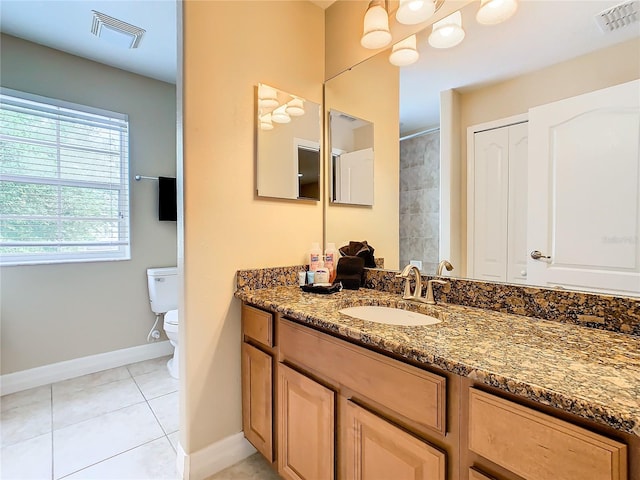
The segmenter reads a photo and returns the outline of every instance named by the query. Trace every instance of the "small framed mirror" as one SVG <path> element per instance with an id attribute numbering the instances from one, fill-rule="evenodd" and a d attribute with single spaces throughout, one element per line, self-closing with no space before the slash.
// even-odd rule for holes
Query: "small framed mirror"
<path id="1" fill-rule="evenodd" d="M 256 188 L 258 197 L 265 197 L 298 200 L 320 200 L 320 176 L 321 114 L 320 105 L 297 96 L 260 83 L 257 88 L 258 93 L 256 110 L 257 128 L 256 141 L 257 145 L 256 172 Z"/>
<path id="2" fill-rule="evenodd" d="M 330 198 L 332 203 L 372 206 L 374 198 L 374 130 L 373 123 L 332 109 L 329 114 L 331 155 L 330 156 Z"/>

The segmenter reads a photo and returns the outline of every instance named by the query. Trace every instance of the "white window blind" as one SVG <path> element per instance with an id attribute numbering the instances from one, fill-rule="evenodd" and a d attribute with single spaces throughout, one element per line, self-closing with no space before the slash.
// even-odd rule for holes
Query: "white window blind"
<path id="1" fill-rule="evenodd" d="M 0 261 L 3 265 L 87 261 L 130 259 L 129 233 L 128 116 L 121 114 L 32 95 L 3 88 L 0 92 Z"/>

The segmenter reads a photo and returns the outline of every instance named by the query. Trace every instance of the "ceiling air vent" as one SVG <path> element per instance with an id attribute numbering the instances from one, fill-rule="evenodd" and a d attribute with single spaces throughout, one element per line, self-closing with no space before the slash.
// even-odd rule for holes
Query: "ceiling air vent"
<path id="1" fill-rule="evenodd" d="M 143 29 L 97 11 L 93 10 L 93 20 L 91 30 L 93 34 L 110 42 L 116 45 L 132 49 L 138 47 L 142 38 L 146 31 Z"/>
<path id="2" fill-rule="evenodd" d="M 637 22 L 640 20 L 640 0 L 633 0 L 622 3 L 598 13 L 595 18 L 602 31 L 606 33 L 612 32 Z"/>

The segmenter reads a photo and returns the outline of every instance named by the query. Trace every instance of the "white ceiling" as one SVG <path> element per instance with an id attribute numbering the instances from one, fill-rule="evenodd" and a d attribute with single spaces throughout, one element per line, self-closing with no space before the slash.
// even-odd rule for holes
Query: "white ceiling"
<path id="1" fill-rule="evenodd" d="M 520 2 L 519 8 L 514 17 L 501 24 L 494 26 L 479 25 L 474 19 L 480 2 L 473 2 L 462 9 L 463 21 L 466 36 L 462 43 L 450 49 L 439 50 L 430 47 L 426 41 L 431 28 L 418 35 L 420 58 L 416 64 L 401 69 L 401 89 L 400 102 L 401 134 L 411 133 L 439 125 L 439 93 L 443 90 L 476 86 L 510 78 L 633 38 L 640 36 L 640 23 L 636 23 L 610 34 L 604 34 L 597 25 L 594 18 L 595 14 L 620 3 L 620 0 L 525 0 Z"/>
<path id="2" fill-rule="evenodd" d="M 4 33 L 108 65 L 167 82 L 176 84 L 177 58 L 176 0 L 1 0 L 0 5 L 0 30 Z M 93 35 L 91 29 L 93 17 L 92 9 L 146 30 L 139 47 L 135 49 L 116 47 Z"/>

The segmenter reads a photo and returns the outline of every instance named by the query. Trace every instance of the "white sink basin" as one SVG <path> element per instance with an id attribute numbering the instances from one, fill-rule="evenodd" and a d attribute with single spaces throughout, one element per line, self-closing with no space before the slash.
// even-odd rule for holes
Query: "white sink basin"
<path id="1" fill-rule="evenodd" d="M 414 326 L 435 325 L 433 324 L 442 323 L 440 319 L 434 317 L 411 311 L 401 309 L 379 306 L 358 306 L 341 309 L 339 312 L 349 316 L 364 320 L 370 321 L 378 323 L 391 325 Z"/>

